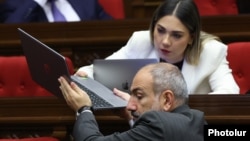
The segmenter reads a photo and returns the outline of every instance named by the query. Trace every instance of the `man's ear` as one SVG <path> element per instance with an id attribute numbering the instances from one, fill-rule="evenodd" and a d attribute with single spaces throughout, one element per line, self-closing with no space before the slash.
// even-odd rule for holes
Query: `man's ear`
<path id="1" fill-rule="evenodd" d="M 161 106 L 164 111 L 170 111 L 172 109 L 174 102 L 174 95 L 172 91 L 170 90 L 166 90 L 164 91 L 163 91 L 159 98 Z"/>

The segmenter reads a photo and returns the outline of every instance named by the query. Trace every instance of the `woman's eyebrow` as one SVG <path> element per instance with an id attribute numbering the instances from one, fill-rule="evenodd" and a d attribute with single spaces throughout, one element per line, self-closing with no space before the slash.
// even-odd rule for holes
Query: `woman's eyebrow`
<path id="1" fill-rule="evenodd" d="M 174 30 L 169 32 L 177 33 L 184 34 L 184 31 L 178 30 Z M 156 26 L 164 29 L 168 31 L 169 31 L 169 30 L 165 28 L 165 27 L 158 23 L 157 25 L 156 23 Z"/>

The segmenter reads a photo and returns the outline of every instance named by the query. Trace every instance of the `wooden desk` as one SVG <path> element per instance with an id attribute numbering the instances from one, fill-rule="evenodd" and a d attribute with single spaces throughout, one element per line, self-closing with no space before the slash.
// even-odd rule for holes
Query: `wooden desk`
<path id="1" fill-rule="evenodd" d="M 75 120 L 75 112 L 68 107 L 64 100 L 53 97 L 40 97 L 18 98 L 4 98 L 0 97 L 0 138 L 18 137 L 23 138 L 21 137 L 50 136 L 56 137 L 62 140 L 68 140 Z M 129 126 L 127 121 L 115 115 L 112 111 L 105 110 L 95 112 L 96 118 L 100 127 L 100 130 L 105 134 L 109 134 L 115 131 L 123 131 L 129 129 Z"/>
<path id="2" fill-rule="evenodd" d="M 189 103 L 190 107 L 204 111 L 206 120 L 207 120 L 209 124 L 250 124 L 250 95 L 191 95 L 190 98 Z"/>
<path id="3" fill-rule="evenodd" d="M 133 31 L 140 29 L 148 29 L 148 20 L 116 20 L 114 21 L 95 21 L 83 22 L 61 23 L 40 23 L 24 24 L 0 25 L 1 34 L 0 35 L 0 55 L 19 55 L 23 54 L 21 49 L 20 42 L 17 30 L 17 27 L 21 27 L 32 35 L 51 47 L 62 54 L 70 57 L 73 61 L 75 66 L 77 67 L 88 64 L 91 64 L 93 59 L 98 58 L 103 58 L 117 50 L 126 43 L 128 39 L 131 35 Z"/>
<path id="4" fill-rule="evenodd" d="M 68 138 L 75 120 L 75 114 L 66 104 L 63 100 L 58 99 L 54 97 L 40 98 L 0 98 L 0 138 L 9 135 L 13 135 L 13 134 L 21 136 L 25 133 L 31 135 L 37 134 L 42 135 L 49 135 L 54 136 L 60 138 L 63 140 L 69 139 Z M 205 117 L 209 124 L 250 124 L 250 95 L 191 95 L 189 101 L 190 107 L 201 110 L 205 112 Z M 113 133 L 115 131 L 124 131 L 130 128 L 129 127 L 126 121 L 117 116 L 111 111 L 103 111 L 95 112 L 96 118 L 100 127 L 101 131 L 105 134 Z"/>
<path id="5" fill-rule="evenodd" d="M 18 26 L 22 28 L 43 42 L 62 54 L 71 58 L 76 68 L 85 65 L 91 64 L 93 60 L 99 58 L 103 58 L 111 54 L 115 51 L 119 49 L 124 46 L 134 31 L 141 30 L 147 30 L 149 26 L 150 19 L 128 19 L 126 20 L 95 21 L 81 22 L 59 23 L 43 23 L 21 24 L 1 24 L 0 27 L 1 34 L 0 35 L 0 55 L 21 55 L 22 53 L 20 42 L 17 30 Z M 222 16 L 202 17 L 202 24 L 203 30 L 212 33 L 221 37 L 222 41 L 225 43 L 240 41 L 250 41 L 250 15 L 242 15 L 238 16 Z"/>

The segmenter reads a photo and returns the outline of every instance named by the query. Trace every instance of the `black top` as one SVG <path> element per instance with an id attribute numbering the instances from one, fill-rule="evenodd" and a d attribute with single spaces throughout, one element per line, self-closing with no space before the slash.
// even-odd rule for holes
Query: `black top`
<path id="1" fill-rule="evenodd" d="M 182 71 L 183 61 L 183 60 L 180 60 L 182 61 L 172 64 L 178 67 L 180 71 L 181 69 Z M 160 62 L 166 62 L 166 61 L 160 58 Z"/>

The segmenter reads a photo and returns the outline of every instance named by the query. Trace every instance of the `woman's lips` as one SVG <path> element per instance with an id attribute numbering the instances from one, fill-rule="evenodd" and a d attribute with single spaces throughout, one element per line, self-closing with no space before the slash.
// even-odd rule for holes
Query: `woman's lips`
<path id="1" fill-rule="evenodd" d="M 170 51 L 162 49 L 161 48 L 161 52 L 164 54 L 169 54 L 170 52 Z"/>

